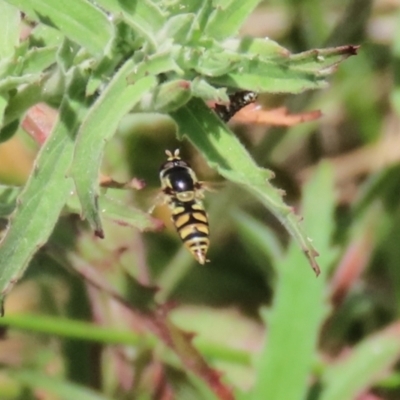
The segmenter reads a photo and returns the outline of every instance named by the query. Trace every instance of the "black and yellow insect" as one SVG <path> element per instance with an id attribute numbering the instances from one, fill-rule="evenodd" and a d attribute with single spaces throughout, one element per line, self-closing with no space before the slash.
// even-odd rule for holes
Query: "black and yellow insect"
<path id="1" fill-rule="evenodd" d="M 209 245 L 209 231 L 208 218 L 202 202 L 203 196 L 203 188 L 189 164 L 181 159 L 178 148 L 173 153 L 166 149 L 167 161 L 160 167 L 160 179 L 165 203 L 168 204 L 172 214 L 172 220 L 182 241 L 195 258 L 201 265 L 208 261 L 206 255 Z"/>

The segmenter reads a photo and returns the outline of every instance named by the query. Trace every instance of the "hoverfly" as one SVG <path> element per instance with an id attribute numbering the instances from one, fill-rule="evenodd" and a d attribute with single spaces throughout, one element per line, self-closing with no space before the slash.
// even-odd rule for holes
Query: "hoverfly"
<path id="1" fill-rule="evenodd" d="M 198 262 L 203 265 L 207 262 L 206 254 L 210 243 L 208 218 L 202 202 L 204 195 L 204 187 L 189 164 L 181 159 L 179 149 L 175 149 L 174 153 L 166 149 L 167 161 L 160 167 L 160 179 L 164 201 L 170 208 L 172 215 L 172 221 L 180 237 L 184 244 Z M 258 95 L 254 92 L 246 91 L 239 91 L 229 96 L 230 101 L 229 105 L 216 105 L 214 110 L 221 119 L 226 122 L 238 111 L 247 105 L 256 101 Z"/>
<path id="2" fill-rule="evenodd" d="M 198 180 L 195 173 L 192 169 L 189 164 L 181 159 L 179 149 L 175 149 L 174 153 L 166 149 L 167 161 L 160 167 L 160 178 L 164 200 L 171 210 L 173 223 L 180 237 L 184 244 L 198 262 L 203 265 L 208 261 L 206 255 L 209 245 L 209 231 L 208 218 L 202 200 L 204 197 L 202 184 Z"/>

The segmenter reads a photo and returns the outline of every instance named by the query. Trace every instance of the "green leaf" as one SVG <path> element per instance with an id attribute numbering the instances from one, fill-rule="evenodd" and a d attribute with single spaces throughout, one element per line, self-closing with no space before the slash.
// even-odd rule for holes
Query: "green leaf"
<path id="1" fill-rule="evenodd" d="M 191 29 L 195 19 L 195 14 L 181 14 L 169 18 L 160 32 L 158 32 L 158 41 L 167 38 L 172 39 L 178 43 L 185 44 L 190 38 L 189 33 Z"/>
<path id="2" fill-rule="evenodd" d="M 32 74 L 36 73 L 41 72 L 46 69 L 50 66 L 55 63 L 57 49 L 56 45 L 51 47 L 35 48 L 30 49 L 23 58 L 22 74 Z"/>
<path id="3" fill-rule="evenodd" d="M 33 11 L 36 18 L 45 24 L 56 27 L 70 39 L 84 47 L 90 52 L 95 55 L 104 53 L 107 47 L 114 35 L 113 26 L 106 15 L 88 1 L 80 0 L 57 1 L 37 0 L 5 0 L 9 3 L 14 5 L 23 11 L 29 14 Z"/>
<path id="4" fill-rule="evenodd" d="M 105 76 L 112 76 L 119 67 L 123 61 L 123 54 L 119 54 L 112 57 L 103 57 L 100 61 L 95 67 L 90 69 L 90 77 L 87 84 L 86 91 L 86 96 L 89 97 L 93 95 L 98 91 L 100 92 L 105 86 Z"/>
<path id="5" fill-rule="evenodd" d="M 219 173 L 227 179 L 241 185 L 256 196 L 278 219 L 295 239 L 308 258 L 313 269 L 317 272 L 318 266 L 315 260 L 316 252 L 307 236 L 299 224 L 298 217 L 294 215 L 291 208 L 285 205 L 278 190 L 271 185 L 268 180 L 272 178 L 272 172 L 258 167 L 254 162 L 236 137 L 216 115 L 201 100 L 193 99 L 186 106 L 171 114 L 179 127 L 181 135 L 186 135 L 205 157 L 210 166 L 217 169 Z"/>
<path id="6" fill-rule="evenodd" d="M 119 201 L 106 195 L 100 195 L 99 200 L 99 207 L 104 217 L 122 225 L 125 225 L 136 228 L 142 231 L 152 230 L 156 230 L 160 228 L 160 222 L 147 213 L 137 208 Z M 80 211 L 80 207 L 79 202 L 75 195 L 68 201 L 68 207 L 73 211 L 79 213 Z"/>
<path id="7" fill-rule="evenodd" d="M 314 49 L 292 55 L 288 58 L 288 64 L 294 69 L 306 72 L 310 72 L 324 76 L 329 75 L 336 71 L 337 65 L 349 57 L 357 54 L 359 46 L 347 45 L 337 47 L 321 49 Z"/>
<path id="8" fill-rule="evenodd" d="M 30 34 L 30 40 L 34 43 L 41 43 L 45 47 L 51 47 L 60 45 L 65 37 L 59 30 L 49 26 L 43 24 L 39 24 L 34 27 Z"/>
<path id="9" fill-rule="evenodd" d="M 10 97 L 6 110 L 3 123 L 5 126 L 13 122 L 17 119 L 21 117 L 30 107 L 37 103 L 41 101 L 43 88 L 35 82 L 22 87 L 17 93 Z"/>
<path id="10" fill-rule="evenodd" d="M 336 71 L 338 64 L 350 56 L 357 54 L 358 46 L 346 46 L 324 49 L 316 49 L 289 56 L 288 52 L 284 54 L 284 48 L 276 49 L 272 46 L 273 52 L 268 58 L 263 54 L 252 54 L 253 49 L 250 42 L 249 48 L 240 54 L 231 52 L 230 59 L 234 69 L 229 67 L 225 75 L 210 74 L 209 82 L 219 85 L 250 90 L 257 92 L 288 93 L 299 93 L 306 90 L 322 88 L 327 85 L 326 77 Z M 206 52 L 204 57 L 209 56 Z M 227 60 L 230 58 L 227 53 Z"/>
<path id="11" fill-rule="evenodd" d="M 183 80 L 179 79 L 163 83 L 155 89 L 155 92 L 152 99 L 151 104 L 150 110 L 153 111 L 164 113 L 172 112 L 185 105 L 190 99 L 192 97 L 191 86 L 190 82 Z"/>
<path id="12" fill-rule="evenodd" d="M 171 15 L 189 14 L 196 14 L 200 13 L 205 6 L 205 4 L 210 3 L 210 0 L 185 0 L 183 1 L 177 1 L 163 2 L 163 6 L 166 11 Z"/>
<path id="13" fill-rule="evenodd" d="M 205 34 L 204 34 L 206 26 L 209 20 L 210 15 L 215 8 L 212 0 L 205 0 L 198 2 L 198 6 L 194 12 L 195 14 L 195 18 L 191 27 L 187 35 L 188 42 L 192 45 L 196 45 L 199 43 L 204 43 Z M 190 3 L 196 3 L 195 1 Z"/>
<path id="14" fill-rule="evenodd" d="M 3 1 L 0 4 L 0 24 L 1 28 L 0 43 L 0 61 L 14 56 L 15 50 L 19 43 L 20 25 L 20 14 L 19 10 L 15 7 Z"/>
<path id="15" fill-rule="evenodd" d="M 29 179 L 17 200 L 17 206 L 11 217 L 6 233 L 0 244 L 0 292 L 3 297 L 23 274 L 31 258 L 38 249 L 46 242 L 56 223 L 69 194 L 73 188 L 73 182 L 67 175 L 72 160 L 74 144 L 74 134 L 77 128 L 78 118 L 83 109 L 81 103 L 70 99 L 66 96 L 60 109 L 58 121 L 50 137 L 40 151 L 31 175 Z M 81 89 L 77 82 L 77 90 Z"/>
<path id="16" fill-rule="evenodd" d="M 128 82 L 134 82 L 141 78 L 145 77 L 148 75 L 157 75 L 169 72 L 173 72 L 177 74 L 183 74 L 183 70 L 180 69 L 178 65 L 174 60 L 171 55 L 171 51 L 165 51 L 152 55 L 148 57 L 143 61 L 138 62 L 138 63 L 133 70 L 127 77 Z"/>
<path id="17" fill-rule="evenodd" d="M 399 325 L 394 325 L 364 340 L 352 350 L 349 350 L 350 354 L 343 359 L 327 367 L 323 376 L 324 388 L 320 400 L 351 400 L 357 398 L 361 393 L 374 385 L 385 372 L 397 362 L 400 354 Z"/>
<path id="18" fill-rule="evenodd" d="M 34 73 L 32 74 L 27 74 L 19 77 L 11 76 L 4 78 L 0 80 L 0 92 L 10 91 L 8 90 L 14 89 L 21 85 L 26 84 L 34 83 L 38 84 L 43 76 L 43 74 L 41 73 Z"/>
<path id="19" fill-rule="evenodd" d="M 60 378 L 40 373 L 34 370 L 8 370 L 6 375 L 8 375 L 23 385 L 27 386 L 33 390 L 40 390 L 53 395 L 63 400 L 79 399 L 80 400 L 112 400 L 112 398 L 101 394 L 93 390 L 81 385 L 61 379 Z"/>
<path id="20" fill-rule="evenodd" d="M 209 79 L 210 82 L 218 85 L 244 89 L 258 92 L 281 93 L 299 93 L 307 90 L 327 87 L 327 83 L 325 79 L 317 73 L 311 72 L 306 72 L 292 68 L 290 65 L 285 65 L 271 61 L 265 61 L 258 59 L 248 60 L 250 59 L 243 59 L 233 71 L 221 76 L 211 76 Z"/>
<path id="21" fill-rule="evenodd" d="M 66 85 L 66 76 L 58 70 L 54 70 L 40 75 L 40 82 L 34 80 L 32 83 L 24 85 L 18 88 L 17 92 L 13 92 L 10 97 L 4 118 L 4 125 L 8 125 L 21 118 L 29 108 L 42 101 L 52 104 L 56 107 L 60 104 L 64 95 L 67 90 Z"/>
<path id="22" fill-rule="evenodd" d="M 79 46 L 72 42 L 68 38 L 64 38 L 61 44 L 58 46 L 55 59 L 60 70 L 62 74 L 67 74 L 68 70 L 73 66 L 76 55 L 79 50 Z"/>
<path id="23" fill-rule="evenodd" d="M 237 33 L 239 29 L 244 22 L 253 11 L 260 1 L 260 0 L 219 0 L 215 2 L 215 11 L 209 16 L 208 23 L 205 30 L 206 34 L 218 40 L 224 39 Z"/>
<path id="24" fill-rule="evenodd" d="M 0 217 L 4 217 L 9 216 L 16 207 L 17 197 L 21 191 L 21 187 L 10 186 L 4 185 L 0 185 Z"/>
<path id="25" fill-rule="evenodd" d="M 290 245 L 287 256 L 276 268 L 278 274 L 273 306 L 269 313 L 264 313 L 265 323 L 268 327 L 268 334 L 266 343 L 257 360 L 257 377 L 252 395 L 252 399 L 276 399 L 295 400 L 304 399 L 308 388 L 309 377 L 318 341 L 318 335 L 328 310 L 326 299 L 325 281 L 327 277 L 327 265 L 333 262 L 334 255 L 331 249 L 331 237 L 334 227 L 333 216 L 335 204 L 335 199 L 333 185 L 333 172 L 327 164 L 319 167 L 315 176 L 304 188 L 305 197 L 303 203 L 304 219 L 308 234 L 313 238 L 321 252 L 321 263 L 324 267 L 320 278 L 316 279 L 305 273 L 304 268 L 306 263 L 302 254 L 294 242 Z"/>
<path id="26" fill-rule="evenodd" d="M 200 75 L 213 76 L 223 76 L 232 71 L 237 71 L 239 63 L 244 57 L 238 54 L 231 52 L 230 53 L 222 51 L 218 48 L 204 49 L 206 48 L 180 47 L 175 46 L 173 55 L 177 63 L 182 69 L 187 71 L 194 70 Z"/>
<path id="27" fill-rule="evenodd" d="M 309 51 L 291 56 L 287 50 L 275 44 L 261 40 L 256 42 L 229 44 L 236 51 L 220 48 L 215 44 L 208 49 L 202 48 L 175 47 L 172 54 L 177 63 L 182 69 L 187 71 L 191 70 L 208 77 L 208 81 L 214 85 L 249 90 L 257 92 L 288 93 L 298 93 L 310 89 L 324 88 L 327 84 L 325 77 L 335 71 L 339 62 L 356 53 L 357 47 L 353 46 L 346 46 L 329 49 Z M 260 49 L 264 45 L 262 53 Z M 252 53 L 259 50 L 259 53 Z"/>
<path id="28" fill-rule="evenodd" d="M 226 92 L 226 88 L 220 88 L 218 89 L 208 83 L 205 79 L 201 78 L 195 78 L 192 83 L 191 87 L 192 91 L 194 97 L 199 97 L 206 101 L 212 100 L 221 103 L 229 103 L 229 97 Z"/>
<path id="29" fill-rule="evenodd" d="M 114 134 L 122 117 L 126 115 L 140 100 L 142 96 L 151 90 L 157 83 L 153 76 L 144 77 L 132 85 L 127 84 L 127 78 L 134 65 L 133 60 L 128 60 L 113 78 L 92 107 L 79 130 L 72 169 L 72 175 L 82 207 L 83 215 L 89 222 L 99 236 L 103 235 L 100 217 L 98 211 L 98 176 L 105 144 Z"/>
<path id="30" fill-rule="evenodd" d="M 156 35 L 162 29 L 166 22 L 166 19 L 158 6 L 149 0 L 98 0 L 97 3 L 109 12 L 114 14 L 116 18 L 121 18 L 135 31 L 148 40 L 149 44 L 151 44 L 153 48 L 156 48 Z"/>
<path id="31" fill-rule="evenodd" d="M 276 42 L 268 38 L 255 38 L 247 36 L 240 39 L 232 38 L 233 39 L 228 39 L 222 43 L 223 47 L 227 50 L 242 54 L 259 57 L 266 60 L 277 59 L 286 59 L 290 56 L 290 52 Z"/>
<path id="32" fill-rule="evenodd" d="M 3 126 L 0 130 L 0 143 L 8 140 L 17 132 L 19 125 L 19 120 L 15 120 L 10 123 L 6 125 Z"/>
<path id="33" fill-rule="evenodd" d="M 4 128 L 3 127 L 3 123 L 5 111 L 8 104 L 9 98 L 9 97 L 8 93 L 2 93 L 4 94 L 0 94 L 0 127 Z M 0 133 L 0 142 L 1 142 L 8 139 L 8 137 L 7 136 L 4 140 L 4 136 Z"/>

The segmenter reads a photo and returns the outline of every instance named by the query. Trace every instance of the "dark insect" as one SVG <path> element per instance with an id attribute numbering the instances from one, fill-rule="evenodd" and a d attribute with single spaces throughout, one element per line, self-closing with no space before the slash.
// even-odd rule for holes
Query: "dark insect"
<path id="1" fill-rule="evenodd" d="M 207 262 L 206 255 L 209 245 L 209 231 L 208 218 L 204 208 L 202 200 L 204 197 L 202 184 L 198 180 L 194 172 L 187 162 L 183 161 L 180 156 L 178 148 L 173 153 L 166 149 L 167 161 L 160 167 L 160 178 L 164 200 L 171 210 L 172 216 L 172 220 L 180 237 L 184 244 L 198 262 L 203 265 Z"/>
<path id="2" fill-rule="evenodd" d="M 228 122 L 236 113 L 249 104 L 254 103 L 257 99 L 257 93 L 250 91 L 239 91 L 229 96 L 230 101 L 229 105 L 216 104 L 214 110 L 219 117 L 225 122 Z"/>

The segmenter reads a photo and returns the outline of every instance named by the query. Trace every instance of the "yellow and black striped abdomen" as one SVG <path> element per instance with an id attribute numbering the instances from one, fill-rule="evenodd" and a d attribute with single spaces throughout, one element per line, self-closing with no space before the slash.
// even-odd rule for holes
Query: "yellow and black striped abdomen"
<path id="1" fill-rule="evenodd" d="M 195 200 L 186 202 L 182 202 L 175 199 L 171 199 L 172 219 L 180 237 L 185 245 L 200 264 L 204 264 L 207 260 L 206 255 L 209 245 L 209 228 L 207 215 L 201 202 Z"/>

